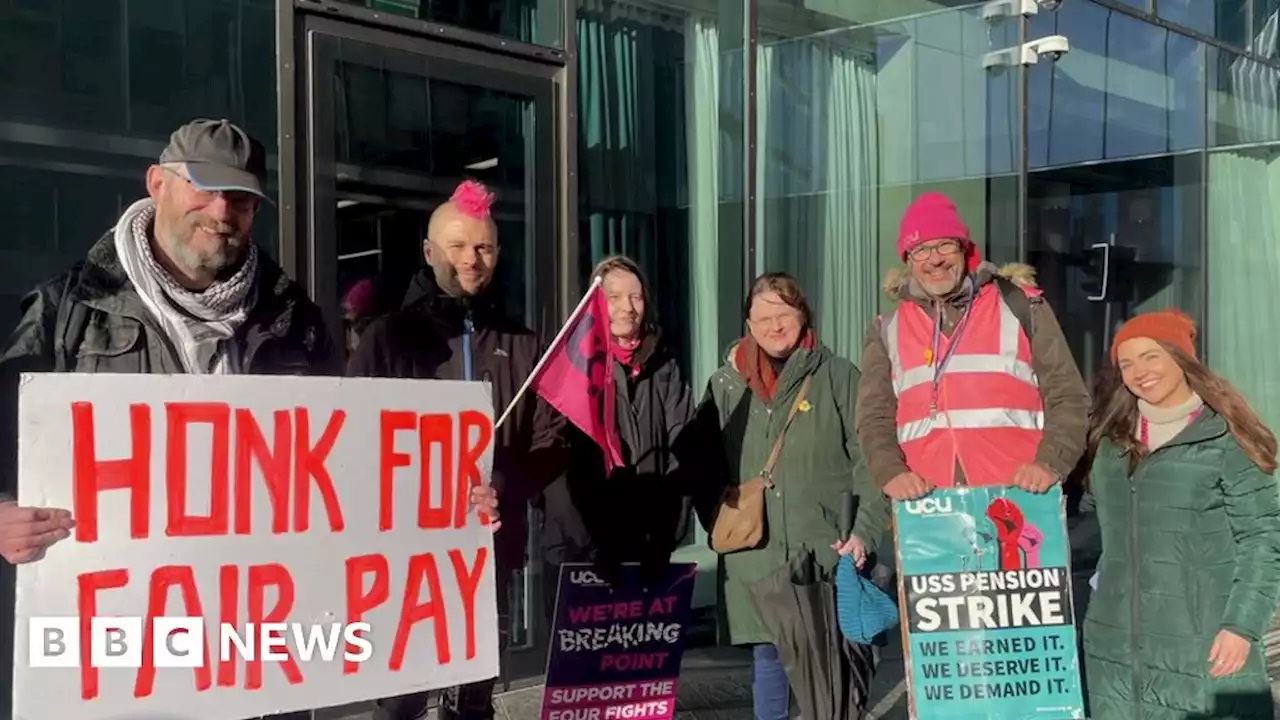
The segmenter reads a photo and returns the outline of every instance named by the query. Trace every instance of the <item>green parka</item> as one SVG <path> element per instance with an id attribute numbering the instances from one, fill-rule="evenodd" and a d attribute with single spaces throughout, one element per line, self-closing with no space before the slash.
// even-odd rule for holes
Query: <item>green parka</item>
<path id="1" fill-rule="evenodd" d="M 1092 467 L 1090 504 L 1095 506 L 1103 538 L 1097 589 L 1089 601 L 1084 632 L 1085 671 L 1091 719 L 1100 720 L 1164 720 L 1200 718 L 1272 719 L 1272 698 L 1259 641 L 1275 613 L 1280 589 L 1280 496 L 1276 479 L 1257 468 L 1241 450 L 1222 417 L 1207 407 L 1179 435 L 1143 459 L 1129 478 L 1127 458 L 1109 441 L 1102 444 Z M 1244 668 L 1227 678 L 1210 678 L 1207 658 L 1217 633 L 1224 628 L 1254 643 Z"/>
<path id="2" fill-rule="evenodd" d="M 810 351 L 800 347 L 790 357 L 778 377 L 774 398 L 768 405 L 748 389 L 746 382 L 730 361 L 711 376 L 698 421 L 716 425 L 712 429 L 727 464 L 727 483 L 744 483 L 760 474 L 806 375 L 814 375 L 804 407 L 796 414 L 773 472 L 774 489 L 767 491 L 767 542 L 758 549 L 722 555 L 719 574 L 721 620 L 732 645 L 773 643 L 760 622 L 750 595 L 750 586 L 783 567 L 795 553 L 813 549 L 822 567 L 833 568 L 838 558 L 829 546 L 838 539 L 841 492 L 852 491 L 858 500 L 854 531 L 871 554 L 880 546 L 888 524 L 887 504 L 881 492 L 874 485 L 860 455 L 853 423 L 859 374 L 854 364 L 819 345 Z"/>

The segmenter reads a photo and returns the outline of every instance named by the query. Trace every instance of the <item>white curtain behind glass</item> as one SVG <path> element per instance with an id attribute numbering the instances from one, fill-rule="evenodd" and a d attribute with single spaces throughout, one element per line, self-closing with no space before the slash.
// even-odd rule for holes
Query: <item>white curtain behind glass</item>
<path id="1" fill-rule="evenodd" d="M 719 166 L 720 125 L 719 121 L 720 67 L 718 31 L 713 19 L 691 15 L 686 22 L 686 110 L 689 230 L 690 307 L 691 381 L 695 391 L 703 386 L 721 362 L 718 332 Z"/>
<path id="2" fill-rule="evenodd" d="M 1211 152 L 1208 161 L 1208 316 L 1207 320 L 1209 364 L 1239 389 L 1272 430 L 1280 433 L 1280 374 L 1274 361 L 1276 336 L 1280 330 L 1280 319 L 1274 311 L 1280 299 L 1276 284 L 1280 274 L 1280 144 L 1246 149 Z M 1231 101 L 1219 110 L 1228 116 L 1220 119 L 1234 126 L 1242 143 L 1274 142 L 1280 134 L 1280 71 L 1241 56 L 1230 66 L 1228 96 Z M 1275 57 L 1280 20 L 1272 14 L 1254 40 L 1252 50 L 1268 57 Z"/>
<path id="3" fill-rule="evenodd" d="M 1210 154 L 1208 163 L 1209 248 L 1208 257 L 1208 350 L 1210 366 L 1237 387 L 1272 430 L 1280 432 L 1280 370 L 1274 362 L 1280 319 L 1275 310 L 1279 297 L 1276 291 L 1280 270 L 1280 150 L 1245 153 L 1232 151 Z"/>
<path id="4" fill-rule="evenodd" d="M 868 59 L 840 44 L 840 35 L 763 43 L 759 46 L 757 64 L 757 223 L 759 242 L 756 272 L 787 271 L 797 278 L 814 308 L 820 340 L 838 354 L 858 362 L 863 334 L 878 310 L 878 190 L 879 178 L 875 72 Z"/>

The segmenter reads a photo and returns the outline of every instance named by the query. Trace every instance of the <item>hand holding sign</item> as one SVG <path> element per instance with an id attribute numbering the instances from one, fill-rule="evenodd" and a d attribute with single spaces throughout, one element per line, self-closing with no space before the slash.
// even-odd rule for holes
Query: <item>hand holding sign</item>
<path id="1" fill-rule="evenodd" d="M 491 532 L 496 532 L 502 526 L 499 520 L 498 503 L 496 490 L 490 486 L 480 485 L 472 488 L 470 495 L 470 503 L 477 508 L 478 514 L 482 520 L 488 519 Z"/>
<path id="2" fill-rule="evenodd" d="M 14 565 L 39 560 L 47 547 L 68 537 L 75 524 L 70 512 L 64 509 L 23 507 L 12 501 L 0 503 L 0 555 Z"/>
<path id="3" fill-rule="evenodd" d="M 1056 484 L 1059 478 L 1038 463 L 1029 463 L 1018 468 L 1011 479 L 1009 484 L 1034 493 L 1044 493 Z"/>
<path id="4" fill-rule="evenodd" d="M 932 486 L 915 472 L 906 472 L 898 475 L 891 479 L 883 488 L 886 495 L 895 500 L 910 500 L 922 497 L 930 492 Z"/>

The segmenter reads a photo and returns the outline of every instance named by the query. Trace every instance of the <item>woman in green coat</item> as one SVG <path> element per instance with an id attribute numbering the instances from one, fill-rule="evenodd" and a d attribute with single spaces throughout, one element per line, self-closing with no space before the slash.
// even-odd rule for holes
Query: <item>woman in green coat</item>
<path id="1" fill-rule="evenodd" d="M 711 376 L 698 421 L 712 429 L 711 441 L 721 447 L 729 484 L 742 484 L 762 474 L 768 457 L 793 405 L 798 407 L 771 475 L 773 487 L 766 490 L 765 509 L 767 533 L 761 546 L 721 556 L 719 584 L 723 620 L 730 644 L 753 647 L 753 695 L 756 720 L 785 720 L 788 716 L 789 686 L 777 653 L 751 599 L 751 586 L 785 567 L 795 554 L 813 550 L 820 565 L 830 570 L 841 554 L 852 554 L 859 568 L 881 543 L 888 517 L 884 497 L 872 483 L 859 454 L 853 421 L 859 373 L 853 364 L 820 345 L 811 326 L 811 312 L 795 280 L 783 273 L 769 273 L 754 280 L 744 307 L 749 332 L 730 349 L 726 364 Z M 876 656 L 871 646 L 853 646 L 853 664 L 848 681 L 860 708 L 864 707 Z M 841 493 L 850 491 L 858 497 L 858 508 L 851 540 L 839 541 Z M 813 379 L 801 403 L 795 402 L 807 376 Z"/>
<path id="2" fill-rule="evenodd" d="M 1193 321 L 1175 310 L 1137 316 L 1122 326 L 1112 344 L 1110 376 L 1099 390 L 1089 442 L 1094 454 L 1089 487 L 1102 533 L 1103 550 L 1085 620 L 1084 650 L 1090 717 L 1098 720 L 1199 718 L 1272 719 L 1272 699 L 1260 641 L 1275 611 L 1280 589 L 1280 494 L 1275 477 L 1277 442 L 1239 393 L 1196 359 Z"/>

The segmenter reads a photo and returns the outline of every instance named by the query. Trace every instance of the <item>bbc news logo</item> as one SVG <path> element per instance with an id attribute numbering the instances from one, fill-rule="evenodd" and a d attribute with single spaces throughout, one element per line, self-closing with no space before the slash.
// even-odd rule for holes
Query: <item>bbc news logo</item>
<path id="1" fill-rule="evenodd" d="M 369 623 L 330 624 L 277 623 L 247 624 L 242 632 L 233 624 L 222 623 L 217 628 L 219 662 L 230 662 L 236 657 L 246 661 L 282 662 L 292 656 L 305 662 L 317 657 L 324 662 L 332 662 L 339 658 L 349 662 L 364 662 L 372 656 L 373 648 L 367 636 L 371 630 Z M 154 617 L 150 636 L 146 638 L 144 617 L 91 617 L 89 637 L 89 660 L 93 667 L 106 668 L 115 667 L 138 668 L 143 666 L 144 645 L 151 644 L 153 667 L 200 668 L 204 663 L 206 634 L 204 617 Z M 29 667 L 79 667 L 81 663 L 80 619 L 76 617 L 32 617 L 28 623 Z"/>

